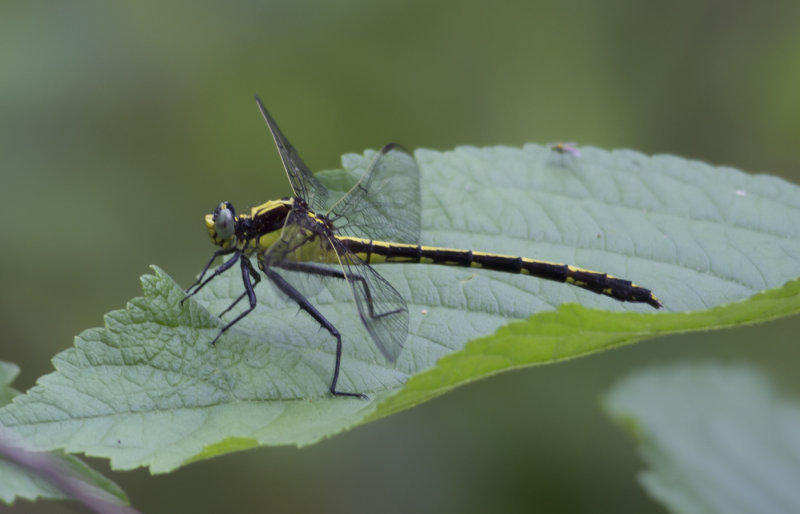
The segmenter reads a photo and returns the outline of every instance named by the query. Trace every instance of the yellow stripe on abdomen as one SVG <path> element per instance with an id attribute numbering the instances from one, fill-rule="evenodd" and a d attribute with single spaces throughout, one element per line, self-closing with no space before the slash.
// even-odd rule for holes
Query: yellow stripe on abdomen
<path id="1" fill-rule="evenodd" d="M 394 243 L 357 238 L 342 237 L 338 239 L 368 264 L 385 262 L 398 263 L 417 263 L 482 268 L 502 272 L 528 275 L 573 285 L 623 301 L 642 302 L 657 308 L 662 306 L 660 301 L 647 289 L 638 286 L 632 282 L 603 273 L 564 264 L 507 255 L 467 250 Z"/>

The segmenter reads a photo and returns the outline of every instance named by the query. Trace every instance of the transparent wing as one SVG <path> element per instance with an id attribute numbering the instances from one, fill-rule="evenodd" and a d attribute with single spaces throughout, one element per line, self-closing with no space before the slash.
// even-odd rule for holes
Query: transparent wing
<path id="1" fill-rule="evenodd" d="M 409 316 L 405 301 L 397 290 L 372 268 L 343 246 L 327 231 L 318 229 L 319 225 L 314 222 L 304 213 L 296 212 L 288 217 L 280 239 L 274 243 L 264 255 L 265 264 L 276 270 L 290 283 L 305 295 L 313 295 L 325 281 L 331 279 L 346 280 L 350 286 L 359 315 L 370 336 L 378 348 L 389 361 L 396 361 L 407 337 Z"/>
<path id="2" fill-rule="evenodd" d="M 374 342 L 386 358 L 392 362 L 396 361 L 402 349 L 408 334 L 409 315 L 406 303 L 398 291 L 384 278 L 350 251 L 342 248 L 339 255 L 353 293 L 354 299 L 361 319 Z"/>
<path id="3" fill-rule="evenodd" d="M 256 101 L 263 117 L 266 122 L 276 144 L 295 195 L 305 200 L 312 209 L 318 212 L 324 211 L 328 195 L 327 189 L 318 181 L 300 158 L 298 153 L 281 131 L 276 123 L 257 96 Z"/>
<path id="4" fill-rule="evenodd" d="M 420 236 L 420 186 L 419 169 L 414 157 L 406 150 L 397 144 L 387 144 L 379 151 L 358 183 L 328 211 L 327 215 L 334 222 L 334 229 L 337 233 L 355 237 L 414 244 L 418 244 Z"/>

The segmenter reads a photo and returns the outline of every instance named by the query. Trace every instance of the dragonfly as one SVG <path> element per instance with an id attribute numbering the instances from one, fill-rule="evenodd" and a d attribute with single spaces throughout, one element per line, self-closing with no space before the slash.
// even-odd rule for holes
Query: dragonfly
<path id="1" fill-rule="evenodd" d="M 663 307 L 661 301 L 648 289 L 609 274 L 552 262 L 487 252 L 420 245 L 420 187 L 419 168 L 412 154 L 396 143 L 389 143 L 377 151 L 366 170 L 348 192 L 335 201 L 329 202 L 330 193 L 308 168 L 257 96 L 256 103 L 276 145 L 294 195 L 252 207 L 249 213 L 237 214 L 231 202 L 223 201 L 204 220 L 213 243 L 218 247 L 196 280 L 187 290 L 182 302 L 194 295 L 221 274 L 239 264 L 244 291 L 220 315 L 220 319 L 246 297 L 250 305 L 222 327 L 211 344 L 255 310 L 257 303 L 255 288 L 263 276 L 311 317 L 335 339 L 335 361 L 329 391 L 333 396 L 367 398 L 364 393 L 343 391 L 338 388 L 343 346 L 341 333 L 308 298 L 327 280 L 341 280 L 348 284 L 359 316 L 370 337 L 385 358 L 392 363 L 398 359 L 408 334 L 409 313 L 405 298 L 371 266 L 377 263 L 417 263 L 478 268 L 537 277 L 571 284 L 621 301 L 646 303 L 655 308 Z M 212 265 L 220 256 L 231 256 L 209 274 Z"/>

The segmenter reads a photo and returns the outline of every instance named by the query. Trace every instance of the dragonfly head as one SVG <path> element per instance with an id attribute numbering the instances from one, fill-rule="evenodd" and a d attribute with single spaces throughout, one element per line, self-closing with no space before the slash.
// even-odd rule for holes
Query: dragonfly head
<path id="1" fill-rule="evenodd" d="M 205 220 L 208 232 L 215 245 L 225 248 L 231 247 L 235 242 L 235 213 L 233 205 L 229 202 L 225 201 L 219 204 L 211 214 L 206 215 Z"/>

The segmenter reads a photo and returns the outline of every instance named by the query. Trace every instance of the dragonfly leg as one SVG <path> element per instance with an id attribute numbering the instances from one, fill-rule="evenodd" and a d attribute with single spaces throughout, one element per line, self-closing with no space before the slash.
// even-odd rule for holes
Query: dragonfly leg
<path id="1" fill-rule="evenodd" d="M 360 275 L 356 273 L 345 274 L 342 270 L 331 268 L 310 262 L 300 262 L 285 262 L 280 265 L 281 268 L 293 271 L 297 271 L 316 274 L 318 275 L 343 279 L 349 278 L 360 283 L 364 293 L 371 318 L 376 319 L 389 315 L 396 314 L 400 310 L 396 310 L 383 313 L 375 313 L 374 308 L 374 304 L 369 286 L 366 280 Z"/>
<path id="2" fill-rule="evenodd" d="M 190 297 L 197 293 L 199 291 L 213 279 L 232 267 L 241 256 L 241 252 L 234 249 L 224 249 L 216 251 L 208 263 L 195 283 L 186 290 L 186 294 L 180 302 L 181 305 Z M 235 252 L 233 257 L 218 267 L 211 276 L 201 283 L 200 283 L 203 277 L 215 259 L 220 255 L 228 254 L 234 252 Z M 200 286 L 196 286 L 199 282 Z M 194 291 L 190 291 L 194 288 Z"/>
<path id="3" fill-rule="evenodd" d="M 261 262 L 260 267 L 267 277 L 285 294 L 297 303 L 299 307 L 310 315 L 336 339 L 336 356 L 334 373 L 329 390 L 335 396 L 340 396 L 355 397 L 364 399 L 368 399 L 368 395 L 357 393 L 341 392 L 336 389 L 340 370 L 342 351 L 342 340 L 339 332 L 303 295 L 276 272 L 270 268 L 268 264 Z"/>
<path id="4" fill-rule="evenodd" d="M 250 277 L 253 272 L 252 267 L 247 257 L 243 257 L 241 263 L 241 268 L 242 278 L 245 289 L 245 293 L 249 298 L 250 307 L 224 326 L 211 343 L 213 346 L 221 336 L 225 332 L 254 310 L 257 304 L 257 298 L 254 290 L 253 285 L 250 281 Z M 234 303 L 238 303 L 239 299 L 237 299 Z M 230 307 L 223 312 L 223 313 L 228 311 Z"/>
<path id="5" fill-rule="evenodd" d="M 296 262 L 291 262 L 287 261 L 280 264 L 280 268 L 291 271 L 295 271 L 311 273 L 322 276 L 337 278 L 342 279 L 346 279 L 347 277 L 344 272 L 339 269 L 332 268 L 311 262 L 304 262 L 300 261 Z"/>
<path id="6" fill-rule="evenodd" d="M 253 280 L 251 284 L 254 288 L 260 281 L 261 277 L 252 265 L 249 258 L 243 257 L 242 260 L 242 265 L 247 266 L 249 273 Z M 246 286 L 245 292 L 240 295 L 232 304 L 219 314 L 220 318 L 225 314 L 235 307 L 238 303 L 248 295 L 248 291 Z"/>

